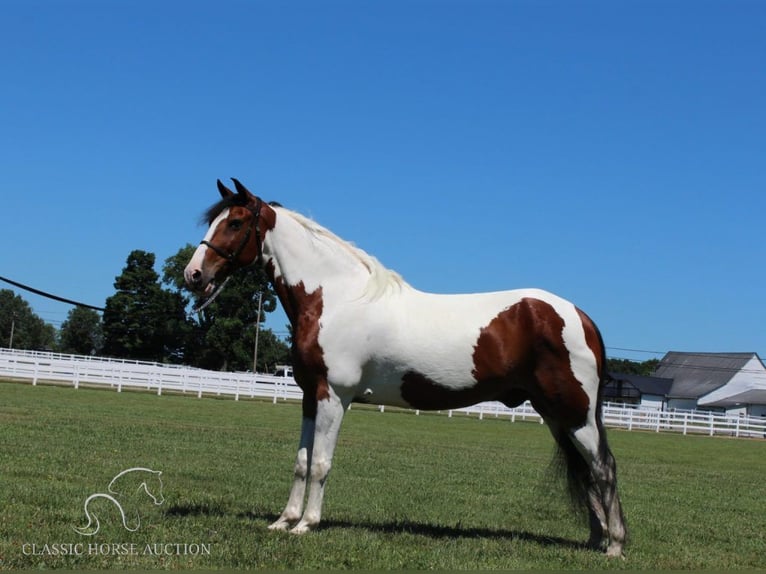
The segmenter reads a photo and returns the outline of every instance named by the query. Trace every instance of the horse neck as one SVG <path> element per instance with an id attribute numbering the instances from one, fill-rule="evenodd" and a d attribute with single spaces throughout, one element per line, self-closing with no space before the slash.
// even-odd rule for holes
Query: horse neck
<path id="1" fill-rule="evenodd" d="M 321 288 L 325 293 L 329 290 L 342 293 L 353 298 L 360 295 L 369 280 L 370 272 L 360 259 L 354 256 L 350 247 L 322 233 L 316 233 L 291 216 L 288 211 L 282 209 L 277 212 L 276 224 L 264 238 L 263 256 L 273 285 L 279 296 L 280 291 L 278 283 L 289 288 L 300 286 L 305 293 L 312 293 Z M 286 308 L 285 301 L 281 301 Z"/>
<path id="2" fill-rule="evenodd" d="M 123 495 L 132 494 L 139 489 L 141 484 L 151 480 L 154 476 L 152 472 L 141 469 L 134 469 L 121 473 L 113 479 L 109 485 L 109 490 L 114 493 Z"/>

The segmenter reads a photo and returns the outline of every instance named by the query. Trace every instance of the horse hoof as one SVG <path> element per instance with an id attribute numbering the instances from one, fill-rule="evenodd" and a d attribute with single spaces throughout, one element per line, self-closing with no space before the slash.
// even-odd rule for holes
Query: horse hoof
<path id="1" fill-rule="evenodd" d="M 605 544 L 601 537 L 596 538 L 590 538 L 586 544 L 586 548 L 594 551 L 598 551 L 602 552 L 605 551 Z"/>
<path id="2" fill-rule="evenodd" d="M 625 558 L 623 547 L 620 545 L 610 545 L 606 551 L 606 556 L 610 558 L 620 558 L 624 560 Z"/>
<path id="3" fill-rule="evenodd" d="M 300 535 L 305 534 L 309 532 L 314 528 L 310 523 L 301 522 L 289 531 L 291 534 Z"/>
<path id="4" fill-rule="evenodd" d="M 269 525 L 267 529 L 274 531 L 288 531 L 290 524 L 287 520 L 280 519 L 275 522 Z"/>

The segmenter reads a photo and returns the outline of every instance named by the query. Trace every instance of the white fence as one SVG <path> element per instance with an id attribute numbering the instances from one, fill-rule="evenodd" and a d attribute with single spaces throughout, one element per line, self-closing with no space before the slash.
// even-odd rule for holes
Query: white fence
<path id="1" fill-rule="evenodd" d="M 662 411 L 651 409 L 633 408 L 614 403 L 605 403 L 603 409 L 603 421 L 605 426 L 630 430 L 640 430 L 658 432 L 679 432 L 683 434 L 700 434 L 739 437 L 766 438 L 766 418 L 731 415 L 709 411 Z M 521 420 L 533 420 L 543 422 L 541 417 L 528 402 L 511 410 L 500 403 L 486 402 L 455 411 L 478 415 L 480 419 L 486 417 L 510 417 L 512 421 Z"/>
<path id="2" fill-rule="evenodd" d="M 302 398 L 302 392 L 292 378 L 259 374 L 210 371 L 188 367 L 115 359 L 6 349 L 0 348 L 0 378 L 31 381 L 34 386 L 39 382 L 54 382 L 70 384 L 77 388 L 82 384 L 111 387 L 120 393 L 123 389 L 137 389 L 161 394 L 165 392 L 191 393 L 199 397 L 206 395 L 231 396 L 236 400 L 240 398 L 269 398 L 273 401 Z M 603 418 L 605 425 L 629 430 L 662 431 L 743 437 L 766 437 L 766 418 L 735 416 L 705 411 L 665 411 L 632 408 L 608 403 L 604 405 Z M 542 419 L 529 403 L 511 409 L 498 402 L 486 402 L 469 407 L 447 411 L 449 417 L 457 413 L 484 417 L 507 418 L 514 422 L 527 420 L 543 423 Z"/>
<path id="3" fill-rule="evenodd" d="M 82 384 L 109 386 L 120 392 L 124 389 L 135 389 L 156 392 L 159 396 L 164 392 L 194 393 L 199 397 L 205 394 L 233 396 L 237 400 L 241 397 L 246 398 L 263 397 L 272 398 L 275 403 L 279 399 L 301 399 L 302 393 L 292 378 L 259 374 L 210 371 L 188 367 L 136 361 L 51 353 L 0 349 L 0 378 L 30 380 L 34 386 L 40 381 L 67 383 L 77 388 Z"/>

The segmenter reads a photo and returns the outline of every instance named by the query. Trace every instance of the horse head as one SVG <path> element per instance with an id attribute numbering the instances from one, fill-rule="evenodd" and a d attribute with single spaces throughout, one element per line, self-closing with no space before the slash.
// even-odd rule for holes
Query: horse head
<path id="1" fill-rule="evenodd" d="M 208 302 L 214 297 L 231 274 L 237 270 L 262 259 L 263 242 L 266 232 L 274 226 L 275 218 L 273 210 L 259 198 L 250 193 L 237 179 L 232 178 L 236 192 L 228 188 L 218 179 L 217 184 L 221 200 L 210 208 L 205 215 L 209 227 L 207 232 L 184 271 L 184 277 L 189 288 L 207 298 Z"/>
<path id="2" fill-rule="evenodd" d="M 161 477 L 163 473 L 160 471 L 150 471 L 149 475 L 146 478 L 140 485 L 139 489 L 143 489 L 146 494 L 151 498 L 155 505 L 160 505 L 164 503 L 163 485 Z"/>

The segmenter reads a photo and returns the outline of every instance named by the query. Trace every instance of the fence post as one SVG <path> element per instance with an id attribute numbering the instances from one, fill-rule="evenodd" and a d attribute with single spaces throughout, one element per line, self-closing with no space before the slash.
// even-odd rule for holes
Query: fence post
<path id="1" fill-rule="evenodd" d="M 684 413 L 683 430 L 683 434 L 686 435 L 687 435 L 688 420 L 688 413 Z"/>
<path id="2" fill-rule="evenodd" d="M 714 434 L 714 416 L 712 412 L 712 410 L 709 415 L 709 436 L 713 436 Z"/>

